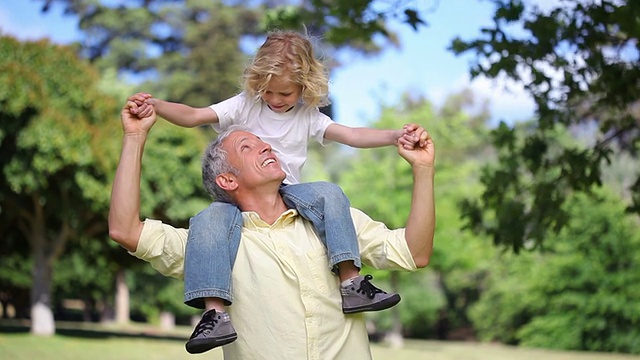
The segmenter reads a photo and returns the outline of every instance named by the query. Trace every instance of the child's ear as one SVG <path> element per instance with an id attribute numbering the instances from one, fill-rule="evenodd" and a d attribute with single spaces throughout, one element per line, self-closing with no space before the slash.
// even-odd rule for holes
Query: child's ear
<path id="1" fill-rule="evenodd" d="M 235 190 L 238 186 L 238 184 L 234 175 L 230 173 L 225 173 L 217 176 L 215 180 L 216 180 L 217 185 L 221 188 L 226 191 L 231 191 Z"/>

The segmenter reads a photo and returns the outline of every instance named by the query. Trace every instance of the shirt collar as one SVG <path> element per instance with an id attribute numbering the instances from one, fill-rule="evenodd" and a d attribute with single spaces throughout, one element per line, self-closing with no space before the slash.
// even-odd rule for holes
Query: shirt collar
<path id="1" fill-rule="evenodd" d="M 296 209 L 288 209 L 280 215 L 278 219 L 271 225 L 262 220 L 257 213 L 252 211 L 246 212 L 242 212 L 243 222 L 243 227 L 248 228 L 269 228 L 284 227 L 289 224 L 292 223 L 299 214 Z"/>

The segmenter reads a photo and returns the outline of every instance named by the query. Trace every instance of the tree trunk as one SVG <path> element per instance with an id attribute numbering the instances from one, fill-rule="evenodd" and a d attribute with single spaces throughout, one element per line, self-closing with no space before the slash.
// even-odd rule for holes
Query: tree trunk
<path id="1" fill-rule="evenodd" d="M 8 309 L 8 302 L 6 301 L 2 301 L 0 298 L 0 303 L 1 307 L 0 310 L 1 314 L 0 318 L 4 319 L 8 319 L 9 318 Z"/>
<path id="2" fill-rule="evenodd" d="M 449 310 L 452 309 L 456 312 L 455 302 L 458 295 L 453 293 L 452 292 L 447 285 L 445 277 L 442 272 L 438 272 L 437 281 L 437 285 L 440 289 L 440 291 L 444 294 L 446 302 L 446 306 L 444 309 L 440 309 L 438 322 L 436 324 L 436 328 L 438 339 L 445 340 L 449 339 L 450 327 L 449 314 Z"/>
<path id="3" fill-rule="evenodd" d="M 403 328 L 399 308 L 398 306 L 391 308 L 393 319 L 393 326 L 391 331 L 386 335 L 385 340 L 389 343 L 391 347 L 402 347 L 404 343 L 403 338 Z M 392 291 L 398 293 L 399 276 L 398 272 L 392 271 L 390 275 L 390 279 Z"/>
<path id="4" fill-rule="evenodd" d="M 172 312 L 162 311 L 160 314 L 160 327 L 161 329 L 166 331 L 170 331 L 175 329 L 175 316 Z"/>
<path id="5" fill-rule="evenodd" d="M 113 302 L 109 301 L 99 301 L 97 305 L 98 310 L 99 308 L 100 316 L 100 322 L 103 323 L 111 323 L 115 321 L 115 312 L 113 304 Z"/>
<path id="6" fill-rule="evenodd" d="M 52 309 L 52 278 L 53 264 L 63 251 L 65 244 L 71 233 L 71 226 L 67 223 L 63 222 L 57 235 L 53 238 L 48 238 L 44 203 L 38 194 L 33 194 L 32 198 L 34 207 L 32 216 L 25 216 L 26 221 L 21 227 L 24 234 L 28 237 L 32 252 L 33 261 L 31 299 L 31 333 L 35 335 L 50 336 L 55 333 L 55 324 Z"/>
<path id="7" fill-rule="evenodd" d="M 41 247 L 34 249 L 33 279 L 33 283 L 31 291 L 31 333 L 35 335 L 50 336 L 55 333 L 55 324 L 52 310 L 51 309 L 52 269 L 51 262 L 45 257 L 44 249 Z"/>
<path id="8" fill-rule="evenodd" d="M 94 301 L 86 298 L 82 300 L 83 305 L 82 314 L 83 322 L 92 322 L 93 320 L 93 311 L 95 310 Z"/>
<path id="9" fill-rule="evenodd" d="M 125 269 L 119 269 L 116 278 L 116 291 L 115 302 L 116 322 L 119 324 L 125 324 L 129 322 L 130 318 L 130 295 L 128 287 L 125 280 Z"/>

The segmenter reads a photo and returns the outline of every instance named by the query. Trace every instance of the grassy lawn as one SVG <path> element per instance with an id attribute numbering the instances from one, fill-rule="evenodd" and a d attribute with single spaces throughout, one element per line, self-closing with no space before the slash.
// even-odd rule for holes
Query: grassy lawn
<path id="1" fill-rule="evenodd" d="M 30 335 L 25 327 L 17 326 L 4 326 L 0 322 L 0 360 L 74 360 L 78 359 L 99 360 L 122 360 L 133 359 L 156 360 L 206 359 L 211 360 L 222 360 L 222 352 L 219 348 L 201 355 L 190 355 L 184 349 L 184 341 L 191 329 L 184 327 L 170 333 L 161 333 L 151 327 L 134 325 L 126 328 L 112 328 L 103 326 L 87 325 L 78 328 L 78 324 L 66 326 L 58 325 L 56 335 L 51 337 L 36 337 Z M 372 350 L 375 359 L 414 360 L 541 360 L 640 360 L 640 356 L 600 353 L 551 351 L 536 349 L 525 349 L 499 345 L 456 342 L 426 341 L 408 340 L 402 349 L 393 349 L 380 344 L 372 344 Z"/>

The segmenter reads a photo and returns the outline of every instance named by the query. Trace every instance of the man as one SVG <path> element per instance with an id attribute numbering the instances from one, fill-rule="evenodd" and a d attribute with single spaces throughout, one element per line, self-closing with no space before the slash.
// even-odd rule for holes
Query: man
<path id="1" fill-rule="evenodd" d="M 326 271 L 328 262 L 325 249 L 313 229 L 312 224 L 298 216 L 297 212 L 286 207 L 278 191 L 285 175 L 270 146 L 251 133 L 240 130 L 223 131 L 209 147 L 203 159 L 203 181 L 208 191 L 237 205 L 242 211 L 243 220 L 242 235 L 232 275 L 234 304 L 228 308 L 238 334 L 238 340 L 222 348 L 227 359 L 371 359 L 363 315 L 343 315 L 337 277 Z M 135 256 L 147 261 L 162 274 L 178 278 L 182 276 L 187 229 L 177 229 L 155 220 L 140 221 L 140 180 L 142 155 L 148 132 L 157 119 L 152 107 L 140 111 L 135 101 L 128 101 L 121 113 L 124 135 L 121 157 L 114 181 L 109 218 L 110 236 Z M 397 152 L 413 166 L 414 182 L 411 209 L 405 229 L 388 230 L 383 224 L 372 220 L 359 210 L 351 209 L 357 232 L 362 260 L 375 268 L 414 270 L 428 265 L 432 251 L 435 222 L 435 209 L 433 193 L 435 153 L 433 143 L 427 132 L 420 128 L 415 133 L 416 145 L 411 149 L 399 146 Z M 220 316 L 216 326 L 224 326 L 228 320 Z"/>

